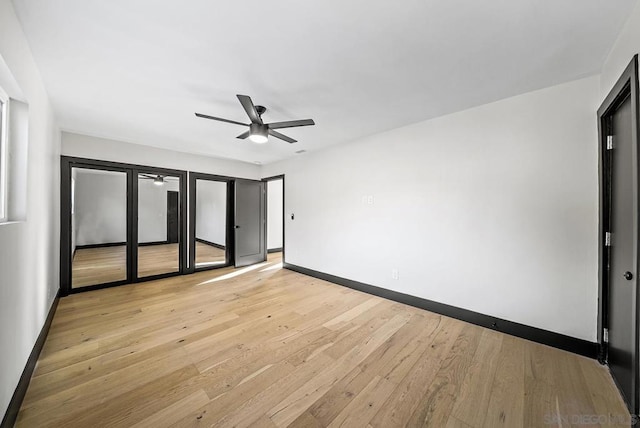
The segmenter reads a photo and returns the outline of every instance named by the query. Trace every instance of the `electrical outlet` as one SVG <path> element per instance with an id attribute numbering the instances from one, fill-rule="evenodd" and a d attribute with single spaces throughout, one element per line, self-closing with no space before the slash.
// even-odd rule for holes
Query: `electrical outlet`
<path id="1" fill-rule="evenodd" d="M 371 195 L 370 194 L 367 198 L 367 204 L 372 205 L 374 204 L 374 197 Z"/>
<path id="2" fill-rule="evenodd" d="M 391 276 L 392 274 L 392 279 L 397 280 L 399 280 L 399 269 L 397 268 L 393 268 L 392 271 Z"/>

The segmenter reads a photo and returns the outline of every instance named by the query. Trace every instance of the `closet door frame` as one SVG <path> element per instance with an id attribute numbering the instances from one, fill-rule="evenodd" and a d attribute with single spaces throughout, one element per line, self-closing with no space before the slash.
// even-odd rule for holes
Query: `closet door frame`
<path id="1" fill-rule="evenodd" d="M 132 171 L 132 178 L 135 183 L 132 187 L 132 218 L 133 222 L 132 227 L 132 254 L 131 258 L 133 278 L 134 283 L 171 277 L 188 273 L 187 256 L 187 177 L 187 171 L 145 166 L 131 165 Z M 139 174 L 161 175 L 175 177 L 179 178 L 179 257 L 179 271 L 141 277 L 138 277 L 138 252 L 140 246 L 138 240 L 139 236 L 138 217 L 139 210 L 138 197 L 139 196 L 138 181 Z"/>
<path id="2" fill-rule="evenodd" d="M 180 275 L 188 273 L 187 256 L 187 171 L 92 159 L 67 156 L 61 156 L 60 211 L 60 295 L 65 296 L 76 293 L 152 280 Z M 94 285 L 72 289 L 72 253 L 71 249 L 72 237 L 71 217 L 72 201 L 72 171 L 73 167 L 127 173 L 127 261 L 127 279 L 108 283 Z M 179 238 L 179 270 L 175 272 L 139 278 L 137 274 L 138 230 L 137 220 L 138 206 L 138 175 L 140 173 L 159 174 L 179 177 L 180 181 Z"/>
<path id="3" fill-rule="evenodd" d="M 235 240 L 233 227 L 234 217 L 234 188 L 235 178 L 231 177 L 195 172 L 189 172 L 189 273 L 217 269 L 231 266 L 233 263 L 235 247 Z M 226 211 L 225 215 L 226 219 L 225 230 L 225 263 L 220 265 L 196 268 L 196 224 L 197 180 L 204 180 L 222 182 L 226 183 Z"/>

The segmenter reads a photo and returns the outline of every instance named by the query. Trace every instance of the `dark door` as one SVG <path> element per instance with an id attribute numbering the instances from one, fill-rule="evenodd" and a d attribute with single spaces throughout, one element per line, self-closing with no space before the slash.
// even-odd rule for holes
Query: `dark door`
<path id="1" fill-rule="evenodd" d="M 236 180 L 235 185 L 235 266 L 239 267 L 261 262 L 266 260 L 266 243 L 265 237 L 266 215 L 265 192 L 265 183 L 256 181 L 244 180 Z"/>
<path id="2" fill-rule="evenodd" d="M 633 365 L 636 353 L 635 318 L 636 279 L 637 275 L 634 250 L 637 240 L 635 228 L 634 206 L 637 202 L 634 192 L 634 173 L 633 164 L 635 151 L 633 147 L 631 98 L 629 95 L 610 116 L 610 132 L 613 136 L 613 149 L 608 151 L 610 158 L 610 175 L 611 179 L 610 202 L 611 211 L 610 216 L 611 245 L 610 256 L 608 314 L 608 332 L 609 337 L 608 352 L 608 361 L 611 373 L 629 405 L 635 401 L 634 392 L 635 385 Z"/>
<path id="3" fill-rule="evenodd" d="M 175 191 L 167 191 L 167 239 L 168 243 L 178 243 L 179 241 L 179 196 L 179 192 Z"/>

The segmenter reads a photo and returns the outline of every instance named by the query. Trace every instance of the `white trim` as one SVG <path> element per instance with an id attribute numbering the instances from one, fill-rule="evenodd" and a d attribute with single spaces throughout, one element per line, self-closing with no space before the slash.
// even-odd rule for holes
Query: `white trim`
<path id="1" fill-rule="evenodd" d="M 8 173 L 8 122 L 9 98 L 5 91 L 0 86 L 0 223 L 8 221 L 7 205 Z"/>

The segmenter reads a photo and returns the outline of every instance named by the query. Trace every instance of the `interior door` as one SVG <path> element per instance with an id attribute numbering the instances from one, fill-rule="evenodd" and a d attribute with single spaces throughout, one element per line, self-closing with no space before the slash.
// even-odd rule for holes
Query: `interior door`
<path id="1" fill-rule="evenodd" d="M 264 182 L 245 180 L 235 180 L 235 266 L 239 267 L 261 262 L 266 260 L 266 243 L 265 237 L 266 217 L 265 186 Z"/>
<path id="2" fill-rule="evenodd" d="M 610 156 L 611 176 L 610 205 L 611 209 L 610 218 L 611 243 L 609 277 L 608 322 L 609 339 L 608 348 L 608 363 L 613 376 L 628 404 L 635 403 L 634 359 L 636 355 L 636 345 L 635 306 L 637 279 L 638 274 L 635 259 L 636 255 L 634 250 L 637 240 L 637 232 L 635 228 L 634 207 L 637 202 L 634 187 L 634 176 L 633 165 L 635 152 L 633 147 L 632 132 L 632 118 L 631 97 L 627 97 L 611 115 L 610 120 L 613 137 L 613 150 L 609 150 Z"/>
<path id="3" fill-rule="evenodd" d="M 179 192 L 175 191 L 167 191 L 167 239 L 168 243 L 179 243 Z"/>

